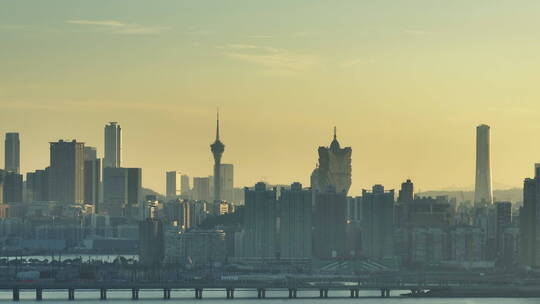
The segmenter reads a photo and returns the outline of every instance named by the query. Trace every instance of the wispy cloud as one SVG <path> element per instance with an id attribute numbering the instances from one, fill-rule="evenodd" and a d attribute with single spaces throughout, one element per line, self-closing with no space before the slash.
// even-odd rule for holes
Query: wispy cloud
<path id="1" fill-rule="evenodd" d="M 248 44 L 228 44 L 216 47 L 225 51 L 222 54 L 229 58 L 254 64 L 262 67 L 266 71 L 277 74 L 289 74 L 296 73 L 308 70 L 314 66 L 319 62 L 319 58 L 315 55 L 298 53 L 284 49 Z"/>
<path id="2" fill-rule="evenodd" d="M 94 27 L 97 31 L 103 31 L 118 34 L 158 34 L 164 31 L 169 29 L 169 27 L 157 26 L 149 26 L 132 23 L 125 23 L 120 21 L 114 20 L 70 20 L 66 23 L 84 26 L 90 26 Z"/>

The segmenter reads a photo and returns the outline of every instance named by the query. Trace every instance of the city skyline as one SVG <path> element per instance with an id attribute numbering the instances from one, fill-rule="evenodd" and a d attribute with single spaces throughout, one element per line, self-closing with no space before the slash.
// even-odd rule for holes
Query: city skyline
<path id="1" fill-rule="evenodd" d="M 447 187 L 431 188 L 418 189 L 421 191 L 474 191 L 474 184 L 469 185 L 458 186 L 452 185 Z M 166 182 L 162 182 L 164 184 L 157 187 L 153 187 L 150 185 L 159 185 L 158 181 L 151 180 L 150 184 L 146 179 L 142 186 L 157 192 L 163 195 L 166 195 Z M 497 184 L 497 180 L 494 180 L 492 190 L 501 190 L 521 188 L 522 186 L 519 184 L 514 186 Z M 202 173 L 201 177 L 212 177 L 215 171 L 215 163 L 214 159 L 211 159 L 211 163 L 208 164 L 210 171 L 206 174 Z M 415 180 L 415 177 L 405 177 L 400 180 L 399 179 L 398 184 L 386 183 L 384 181 L 380 182 L 390 186 L 389 189 L 398 189 L 401 182 L 405 179 L 410 179 Z M 363 189 L 370 188 L 370 185 L 363 186 L 356 192 L 354 187 L 351 187 L 350 195 L 354 196 L 362 193 Z M 309 173 L 307 179 L 298 178 L 300 179 L 293 180 L 290 182 L 300 182 L 309 185 L 312 177 Z M 262 181 L 267 182 L 270 184 L 287 184 L 288 181 L 283 182 L 281 181 L 271 181 L 263 179 L 255 180 L 255 182 Z M 101 152 L 99 148 L 91 147 L 95 151 L 91 152 L 95 154 L 97 149 L 96 157 L 103 159 L 105 153 Z M 218 117 L 218 124 L 216 129 L 214 130 L 217 140 L 219 140 L 219 114 Z M 234 186 L 238 188 L 242 188 L 250 184 L 238 184 L 238 182 L 235 182 Z M 332 145 L 336 140 L 336 126 L 333 129 L 333 138 Z M 197 177 L 197 174 L 193 174 L 189 172 L 185 172 L 190 178 Z M 47 164 L 41 168 L 33 168 L 28 171 L 29 172 L 47 167 L 49 165 Z M 476 137 L 478 137 L 478 129 L 482 126 L 490 127 L 482 123 L 481 125 L 477 126 L 477 130 Z M 353 164 L 352 181 L 354 186 L 354 177 L 355 173 Z M 163 174 L 168 172 L 171 170 L 167 170 L 167 171 L 159 173 L 162 175 L 160 177 L 163 181 Z M 105 127 L 109 127 L 114 123 L 108 123 Z M 69 140 L 60 138 L 58 140 Z M 21 153 L 24 153 L 23 149 L 21 149 Z M 354 156 L 352 162 L 354 165 Z M 23 174 L 27 171 L 21 171 Z M 473 182 L 476 177 L 473 176 Z M 145 166 L 137 165 L 140 167 L 144 167 Z M 116 127 L 117 122 L 114 122 Z M 475 153 L 479 152 L 476 149 Z M 93 145 L 98 147 L 99 145 Z M 376 182 L 371 184 L 377 184 Z M 5 134 L 9 134 L 9 132 Z"/>
<path id="2" fill-rule="evenodd" d="M 272 302 L 340 299 L 338 303 L 357 303 L 362 297 L 371 302 L 402 299 L 403 303 L 450 299 L 487 304 L 503 301 L 536 303 L 540 296 L 540 142 L 538 136 L 540 45 L 538 39 L 540 1 L 326 0 L 219 1 L 211 0 L 114 1 L 108 0 L 0 1 L 0 131 L 4 138 L 0 180 L 0 299 L 16 301 L 100 301 L 131 299 L 143 303 L 177 299 L 251 301 L 266 299 Z"/>
<path id="3" fill-rule="evenodd" d="M 338 5 L 317 1 L 294 3 L 278 1 L 266 6 L 245 1 L 226 4 L 201 1 L 194 3 L 156 3 L 151 6 L 157 14 L 147 14 L 146 3 L 133 0 L 128 11 L 121 3 L 111 3 L 105 13 L 98 4 L 61 1 L 56 6 L 20 1 L 0 4 L 0 35 L 6 43 L 0 59 L 4 62 L 0 98 L 3 122 L 1 132 L 19 132 L 21 136 L 21 171 L 26 172 L 47 166 L 47 142 L 75 138 L 96 147 L 103 154 L 102 124 L 117 120 L 124 130 L 122 159 L 126 167 L 143 166 L 145 186 L 164 192 L 163 171 L 179 170 L 193 176 L 211 175 L 211 155 L 205 152 L 214 128 L 211 124 L 216 106 L 222 108 L 224 136 L 227 146 L 227 161 L 236 165 L 237 186 L 250 185 L 260 180 L 289 184 L 296 180 L 309 185 L 309 174 L 318 160 L 313 148 L 328 143 L 333 125 L 340 127 L 340 141 L 354 148 L 352 195 L 379 182 L 395 189 L 406 178 L 414 180 L 421 190 L 457 187 L 472 189 L 474 185 L 475 139 L 470 129 L 482 122 L 492 126 L 492 175 L 494 188 L 521 187 L 523 176 L 529 175 L 530 163 L 539 161 L 540 143 L 533 141 L 538 129 L 533 122 L 540 94 L 535 83 L 538 46 L 530 43 L 538 24 L 534 13 L 540 4 L 534 1 L 523 1 L 519 7 L 508 2 L 495 5 L 460 0 L 441 6 L 428 1 L 359 2 L 343 0 Z M 271 26 L 276 15 L 280 16 L 280 26 Z M 11 11 L 25 12 L 22 16 Z"/>

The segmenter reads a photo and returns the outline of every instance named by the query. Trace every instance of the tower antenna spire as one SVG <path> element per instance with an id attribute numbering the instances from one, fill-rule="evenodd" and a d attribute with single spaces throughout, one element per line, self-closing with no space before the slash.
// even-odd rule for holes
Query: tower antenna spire
<path id="1" fill-rule="evenodd" d="M 219 140 L 220 135 L 219 128 L 219 106 L 217 109 L 217 117 L 216 132 L 216 140 Z"/>
<path id="2" fill-rule="evenodd" d="M 337 139 L 337 129 L 335 125 L 334 128 L 334 140 Z"/>

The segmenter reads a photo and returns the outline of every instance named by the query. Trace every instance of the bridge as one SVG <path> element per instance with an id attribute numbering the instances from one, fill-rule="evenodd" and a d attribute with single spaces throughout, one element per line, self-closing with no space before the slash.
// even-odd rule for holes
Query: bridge
<path id="1" fill-rule="evenodd" d="M 35 299 L 39 301 L 43 299 L 43 290 L 66 290 L 68 300 L 75 300 L 75 294 L 77 290 L 94 290 L 100 292 L 100 299 L 106 300 L 108 291 L 131 290 L 131 298 L 135 300 L 139 299 L 139 291 L 144 290 L 163 290 L 163 299 L 171 299 L 171 291 L 190 290 L 194 292 L 194 299 L 202 299 L 205 291 L 223 291 L 226 299 L 234 299 L 236 290 L 248 290 L 257 291 L 257 299 L 265 299 L 267 291 L 288 291 L 288 297 L 292 299 L 298 298 L 299 291 L 318 291 L 319 298 L 329 298 L 330 291 L 350 291 L 350 298 L 359 298 L 360 291 L 379 291 L 381 297 L 390 297 L 393 291 L 410 291 L 409 296 L 416 297 L 432 296 L 443 297 L 540 297 L 540 285 L 499 284 L 491 282 L 472 282 L 464 281 L 460 282 L 450 281 L 428 282 L 409 282 L 397 281 L 391 282 L 354 280 L 349 279 L 327 281 L 316 279 L 301 278 L 278 281 L 226 281 L 222 280 L 208 281 L 174 282 L 44 282 L 37 281 L 33 282 L 0 282 L 0 290 L 12 291 L 13 301 L 19 301 L 21 290 L 35 290 Z"/>

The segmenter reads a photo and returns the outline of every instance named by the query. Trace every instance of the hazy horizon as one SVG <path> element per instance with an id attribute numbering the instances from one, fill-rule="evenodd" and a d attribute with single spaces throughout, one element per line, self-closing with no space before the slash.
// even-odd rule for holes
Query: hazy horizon
<path id="1" fill-rule="evenodd" d="M 491 126 L 491 164 L 494 186 L 522 187 L 523 179 L 534 175 L 534 163 L 540 160 L 540 141 L 536 140 L 540 124 L 535 123 L 540 90 L 537 84 L 540 44 L 536 42 L 540 2 L 529 0 L 520 2 L 464 1 L 328 1 L 318 0 L 257 2 L 253 1 L 161 1 L 150 4 L 146 1 L 18 1 L 0 2 L 0 108 L 1 132 L 19 132 L 21 137 L 21 169 L 23 173 L 49 166 L 49 142 L 72 138 L 98 148 L 98 155 L 103 156 L 103 127 L 110 121 L 118 121 L 123 131 L 123 167 L 143 167 L 143 186 L 164 193 L 167 170 L 178 170 L 192 176 L 211 176 L 213 161 L 209 146 L 214 139 L 216 107 L 221 108 L 221 138 L 225 146 L 222 162 L 235 164 L 235 187 L 251 186 L 261 180 L 285 185 L 297 180 L 309 186 L 309 177 L 317 161 L 317 147 L 330 145 L 333 126 L 337 126 L 339 144 L 352 147 L 352 196 L 377 183 L 396 190 L 405 179 L 413 180 L 416 190 L 437 190 L 452 187 L 473 188 L 475 171 L 475 126 L 485 123 Z"/>

